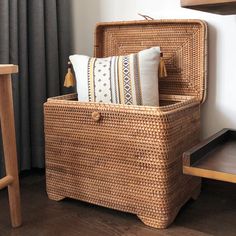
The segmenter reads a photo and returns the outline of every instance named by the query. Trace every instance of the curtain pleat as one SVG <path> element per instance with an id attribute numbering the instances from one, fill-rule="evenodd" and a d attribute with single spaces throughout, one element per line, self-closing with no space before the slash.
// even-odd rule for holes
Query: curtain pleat
<path id="1" fill-rule="evenodd" d="M 43 104 L 48 97 L 55 96 L 73 91 L 63 88 L 63 82 L 66 71 L 68 57 L 71 53 L 71 34 L 70 21 L 71 1 L 66 0 L 0 0 L 0 63 L 10 63 L 19 65 L 19 74 L 13 76 L 13 89 L 15 116 L 17 146 L 19 162 L 19 166 L 21 170 L 29 169 L 34 167 L 39 168 L 43 168 L 45 163 L 44 151 Z M 3 175 L 3 160 L 2 143 L 0 139 L 0 175 Z"/>
<path id="2" fill-rule="evenodd" d="M 46 60 L 47 62 L 46 67 L 47 75 L 50 79 L 51 80 L 47 80 L 47 96 L 50 97 L 54 96 L 60 93 L 60 86 L 59 65 L 59 53 L 58 36 L 57 15 L 57 11 L 54 9 L 57 9 L 57 1 L 55 0 L 46 0 L 45 3 L 45 29 L 46 51 Z M 55 67 L 52 71 L 51 66 L 51 65 L 55 65 Z"/>
<path id="3" fill-rule="evenodd" d="M 18 155 L 20 162 L 20 169 L 24 170 L 26 169 L 30 169 L 32 165 L 31 162 L 32 157 L 31 156 L 31 150 L 30 117 L 31 112 L 30 111 L 30 100 L 29 93 L 30 95 L 29 82 L 30 80 L 28 70 L 29 72 L 28 57 L 29 52 L 28 47 L 28 32 L 27 11 L 28 7 L 27 0 L 19 0 L 18 3 L 18 58 L 19 62 L 18 62 L 20 70 L 18 76 L 19 76 L 18 83 L 19 83 L 20 105 L 19 110 L 20 110 L 19 114 L 15 113 L 16 119 L 19 119 L 19 124 L 16 128 L 18 135 L 17 134 L 18 151 Z"/>
<path id="4" fill-rule="evenodd" d="M 18 4 L 17 0 L 11 0 L 13 1 L 9 1 L 9 61 L 13 64 L 18 64 L 18 43 L 15 42 L 18 42 L 18 11 L 17 13 L 18 7 L 17 3 Z M 19 116 L 21 112 L 20 107 L 20 98 L 19 87 L 20 85 L 18 77 L 19 78 L 18 74 L 13 74 L 12 77 L 13 80 L 12 83 L 14 93 L 13 94 L 14 107 L 15 119 L 15 126 L 17 130 L 20 128 L 20 121 Z M 20 140 L 20 129 L 16 134 L 16 140 Z M 17 151 L 19 154 L 19 158 L 20 156 L 20 146 L 18 141 L 17 144 Z"/>
<path id="5" fill-rule="evenodd" d="M 68 55 L 72 54 L 73 53 L 71 49 L 72 47 L 71 38 L 69 37 L 65 37 L 65 35 L 71 35 L 72 27 L 72 18 L 70 13 L 71 9 L 70 1 L 66 0 L 59 0 L 61 1 L 57 1 L 57 12 L 58 18 L 57 16 L 58 32 L 58 41 L 60 50 L 59 51 L 59 63 L 60 83 L 60 93 L 63 94 L 73 92 L 73 89 L 67 89 L 63 86 L 64 82 L 64 75 L 65 75 L 67 71 L 67 67 L 64 65 L 67 65 L 68 61 Z M 70 14 L 65 14 L 65 12 L 69 13 Z"/>
<path id="6" fill-rule="evenodd" d="M 5 64 L 9 62 L 9 49 L 10 51 L 9 42 L 9 29 L 10 31 L 9 22 L 9 1 L 7 0 L 1 0 L 0 3 L 0 33 L 0 63 Z M 2 175 L 1 173 L 4 173 L 5 167 L 4 169 L 3 153 L 2 140 L 2 136 L 0 132 L 0 175 L 1 177 Z"/>
<path id="7" fill-rule="evenodd" d="M 0 38 L 0 59 L 1 63 L 8 63 L 9 61 L 9 49 L 10 51 L 9 33 L 10 28 L 9 25 L 9 1 L 7 0 L 1 0 L 0 3 L 0 33 L 1 31 Z"/>
<path id="8" fill-rule="evenodd" d="M 33 156 L 32 163 L 32 167 L 44 167 L 44 160 L 41 158 L 44 154 L 44 145 L 43 122 L 43 104 L 46 100 L 46 93 L 47 89 L 46 84 L 46 59 L 45 52 L 46 48 L 45 41 L 45 33 L 44 10 L 44 1 L 34 0 L 29 0 L 28 3 L 28 38 L 29 60 L 29 74 L 30 82 L 29 80 L 30 92 L 30 104 L 31 118 L 30 122 L 31 128 L 31 148 L 32 152 L 31 155 Z"/>

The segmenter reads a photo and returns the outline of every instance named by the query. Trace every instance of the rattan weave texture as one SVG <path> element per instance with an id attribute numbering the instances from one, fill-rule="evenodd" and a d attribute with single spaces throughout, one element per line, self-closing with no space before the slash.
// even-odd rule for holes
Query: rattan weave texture
<path id="1" fill-rule="evenodd" d="M 205 99 L 206 89 L 206 24 L 200 21 L 168 20 L 170 21 L 132 22 L 108 23 L 98 25 L 96 32 L 95 56 L 105 56 L 118 55 L 135 52 L 147 47 L 160 45 L 165 56 L 169 76 L 166 81 L 161 80 L 161 107 L 132 106 L 113 104 L 89 103 L 78 102 L 76 93 L 49 99 L 45 106 L 46 171 L 47 183 L 47 193 L 51 199 L 60 200 L 66 197 L 78 199 L 103 206 L 136 214 L 145 224 L 158 228 L 166 228 L 175 218 L 182 205 L 200 190 L 201 179 L 182 175 L 182 152 L 199 142 L 200 124 L 200 102 Z M 94 112 L 99 113 L 98 120 L 93 119 Z"/>
<path id="2" fill-rule="evenodd" d="M 187 95 L 194 96 L 203 102 L 206 98 L 207 56 L 207 41 L 207 27 L 205 22 L 197 20 L 160 20 L 158 21 L 143 21 L 103 23 L 99 23 L 96 28 L 95 35 L 95 40 L 94 53 L 96 57 L 104 57 L 116 55 L 124 55 L 132 53 L 148 48 L 159 45 L 164 53 L 165 64 L 167 64 L 168 78 L 160 78 L 160 94 L 181 95 Z"/>

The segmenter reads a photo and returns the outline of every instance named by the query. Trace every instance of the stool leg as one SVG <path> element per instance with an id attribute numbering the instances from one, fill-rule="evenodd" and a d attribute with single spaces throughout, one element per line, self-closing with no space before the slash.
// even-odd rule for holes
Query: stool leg
<path id="1" fill-rule="evenodd" d="M 2 75 L 0 78 L 0 114 L 2 134 L 4 154 L 6 170 L 6 174 L 12 176 L 14 180 L 8 187 L 9 200 L 12 226 L 17 227 L 21 225 L 21 218 L 20 195 L 19 185 L 18 168 L 17 158 L 16 143 L 15 133 L 14 116 L 13 103 L 12 92 L 12 84 L 10 75 Z"/>

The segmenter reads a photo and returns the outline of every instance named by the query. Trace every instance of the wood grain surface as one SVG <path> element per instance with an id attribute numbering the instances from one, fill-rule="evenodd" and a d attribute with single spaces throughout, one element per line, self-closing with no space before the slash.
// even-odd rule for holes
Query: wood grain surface
<path id="1" fill-rule="evenodd" d="M 225 15 L 229 15 L 236 14 L 236 1 L 234 0 L 181 0 L 181 6 L 184 7 L 202 11 L 204 11 L 219 14 Z"/>

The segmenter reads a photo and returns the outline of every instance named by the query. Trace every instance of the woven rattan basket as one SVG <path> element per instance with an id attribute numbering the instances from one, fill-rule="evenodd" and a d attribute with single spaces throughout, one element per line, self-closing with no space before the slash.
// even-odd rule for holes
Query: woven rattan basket
<path id="1" fill-rule="evenodd" d="M 206 82 L 207 28 L 204 22 L 197 20 L 164 20 L 160 21 L 145 21 L 106 23 L 99 24 L 96 29 L 95 38 L 95 56 L 100 57 L 128 54 L 153 46 L 161 46 L 168 71 L 168 77 L 160 80 L 161 107 L 134 106 L 94 103 L 84 103 L 76 101 L 78 96 L 74 94 L 49 99 L 45 105 L 46 170 L 47 184 L 47 192 L 50 199 L 59 200 L 68 197 L 136 214 L 147 225 L 159 228 L 166 228 L 175 218 L 180 209 L 186 201 L 200 192 L 201 180 L 195 177 L 186 176 L 182 175 L 182 153 L 198 142 L 200 126 L 200 104 L 205 100 L 206 92 Z"/>

